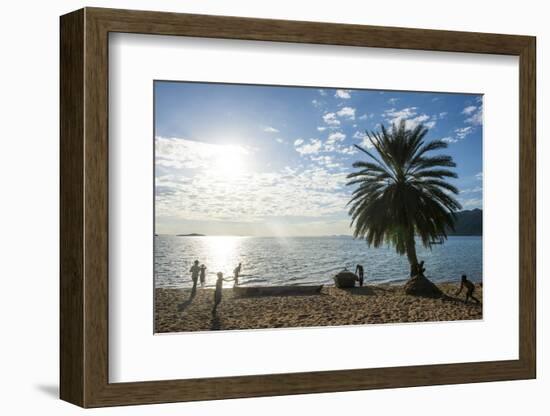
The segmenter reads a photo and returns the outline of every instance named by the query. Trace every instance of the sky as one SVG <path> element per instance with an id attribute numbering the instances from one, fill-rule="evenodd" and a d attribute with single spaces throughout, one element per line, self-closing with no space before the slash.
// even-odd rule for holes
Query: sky
<path id="1" fill-rule="evenodd" d="M 458 179 L 451 181 L 461 191 L 457 198 L 465 209 L 482 208 L 482 95 L 442 93 L 273 86 L 155 81 L 155 225 L 157 234 L 200 233 L 210 235 L 295 236 L 352 235 L 347 205 L 353 188 L 345 185 L 354 161 L 365 159 L 366 155 L 355 148 L 354 144 L 370 147 L 364 131 L 378 131 L 382 122 L 386 127 L 404 120 L 408 128 L 423 123 L 429 130 L 425 140 L 443 139 L 449 147 L 439 152 L 452 156 L 457 165 Z"/>

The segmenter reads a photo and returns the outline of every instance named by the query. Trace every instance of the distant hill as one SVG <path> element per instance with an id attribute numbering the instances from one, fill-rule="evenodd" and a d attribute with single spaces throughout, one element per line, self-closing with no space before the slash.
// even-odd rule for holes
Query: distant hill
<path id="1" fill-rule="evenodd" d="M 182 237 L 200 237 L 205 236 L 204 234 L 192 233 L 188 234 L 178 234 L 175 236 Z"/>
<path id="2" fill-rule="evenodd" d="M 468 236 L 468 235 L 475 236 L 481 236 L 483 228 L 482 225 L 482 221 L 483 213 L 481 209 L 475 209 L 471 210 L 466 210 L 457 212 L 456 215 L 457 219 L 455 225 L 455 232 L 449 230 L 449 235 Z"/>

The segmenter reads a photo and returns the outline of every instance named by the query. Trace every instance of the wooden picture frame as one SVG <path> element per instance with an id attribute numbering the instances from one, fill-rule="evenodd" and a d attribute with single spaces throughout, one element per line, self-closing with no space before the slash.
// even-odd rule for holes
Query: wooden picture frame
<path id="1" fill-rule="evenodd" d="M 536 113 L 535 64 L 536 42 L 534 37 L 524 36 L 306 22 L 92 8 L 86 8 L 62 16 L 60 22 L 61 107 L 60 202 L 60 395 L 62 399 L 83 407 L 93 407 L 344 391 L 536 378 L 536 274 L 536 206 L 535 149 Z M 511 55 L 519 57 L 520 182 L 519 233 L 519 359 L 515 360 L 298 373 L 123 383 L 110 383 L 108 377 L 108 171 L 108 36 L 110 32 L 305 43 L 456 52 Z"/>

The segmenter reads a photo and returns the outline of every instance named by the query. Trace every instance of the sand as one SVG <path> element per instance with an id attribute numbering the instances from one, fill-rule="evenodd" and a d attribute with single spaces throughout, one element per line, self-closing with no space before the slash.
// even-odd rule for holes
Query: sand
<path id="1" fill-rule="evenodd" d="M 234 296 L 232 288 L 223 289 L 223 297 L 216 315 L 212 314 L 214 295 L 214 289 L 198 289 L 194 298 L 190 299 L 191 289 L 170 289 L 156 288 L 155 293 L 155 333 L 243 329 L 308 327 L 440 321 L 469 320 L 482 320 L 482 306 L 472 302 L 464 304 L 464 292 L 458 297 L 454 297 L 454 292 L 458 289 L 458 284 L 444 283 L 437 286 L 450 297 L 443 299 L 434 299 L 405 295 L 402 286 L 390 285 L 380 285 L 349 289 L 339 289 L 333 286 L 325 286 L 318 295 L 290 296 L 241 297 Z M 482 302 L 482 290 L 477 284 L 474 295 Z"/>

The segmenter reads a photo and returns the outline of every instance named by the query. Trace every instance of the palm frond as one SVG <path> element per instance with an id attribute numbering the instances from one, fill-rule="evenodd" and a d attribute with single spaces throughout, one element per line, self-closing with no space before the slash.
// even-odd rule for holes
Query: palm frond
<path id="1" fill-rule="evenodd" d="M 417 235 L 425 246 L 429 247 L 430 240 L 441 237 L 446 238 L 448 230 L 454 228 L 455 212 L 462 207 L 453 195 L 458 195 L 458 189 L 446 180 L 457 177 L 455 170 L 456 164 L 450 156 L 438 154 L 430 156 L 430 152 L 446 148 L 448 144 L 440 140 L 424 142 L 428 130 L 423 124 L 407 130 L 404 120 L 398 124 L 393 124 L 389 129 L 382 125 L 379 131 L 367 132 L 367 137 L 372 146 L 370 150 L 358 145 L 354 146 L 367 156 L 367 160 L 360 160 L 353 163 L 354 171 L 347 175 L 347 185 L 355 187 L 348 204 L 354 237 L 365 239 L 368 245 L 378 247 L 386 242 L 392 244 L 398 253 L 403 254 L 410 249 L 411 236 Z"/>

